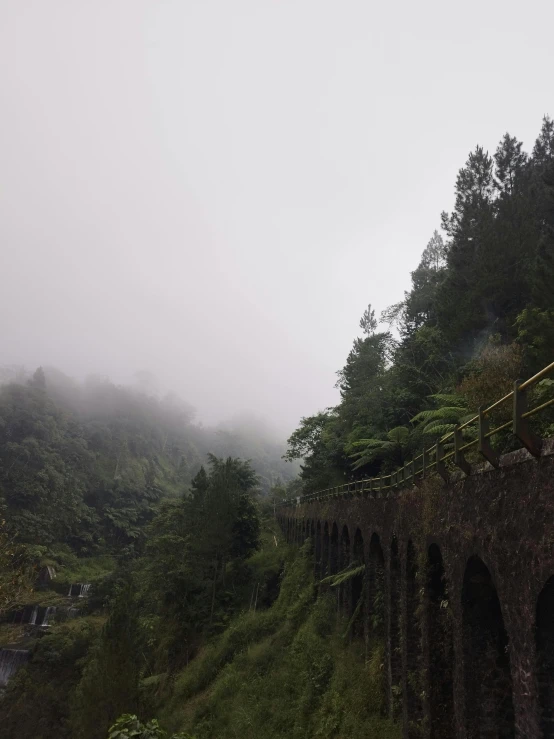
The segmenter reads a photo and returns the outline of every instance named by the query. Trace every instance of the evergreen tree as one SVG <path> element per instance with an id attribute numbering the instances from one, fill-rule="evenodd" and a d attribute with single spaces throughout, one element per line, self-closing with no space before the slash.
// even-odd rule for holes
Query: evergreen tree
<path id="1" fill-rule="evenodd" d="M 541 233 L 537 249 L 532 278 L 532 290 L 533 304 L 541 310 L 554 311 L 554 157 L 542 177 L 544 185 L 543 208 L 543 213 Z"/>
<path id="2" fill-rule="evenodd" d="M 38 367 L 34 373 L 30 384 L 38 389 L 42 390 L 46 390 L 46 380 L 44 371 L 42 367 Z"/>
<path id="3" fill-rule="evenodd" d="M 495 153 L 494 158 L 496 167 L 495 172 L 494 183 L 497 190 L 501 195 L 508 197 L 514 193 L 517 184 L 520 180 L 528 158 L 525 152 L 522 151 L 522 142 L 506 133 L 500 143 Z"/>
<path id="4" fill-rule="evenodd" d="M 541 167 L 546 167 L 551 164 L 554 159 L 554 120 L 548 116 L 544 116 L 541 130 L 533 148 L 533 160 Z"/>
<path id="5" fill-rule="evenodd" d="M 359 325 L 365 335 L 369 337 L 376 331 L 378 324 L 377 320 L 375 318 L 375 311 L 371 307 L 370 303 L 367 308 L 364 312 L 360 320 Z"/>
<path id="6" fill-rule="evenodd" d="M 442 215 L 442 224 L 447 236 L 446 244 L 435 231 L 412 275 L 411 289 L 405 293 L 404 299 L 383 312 L 382 321 L 400 328 L 400 341 L 393 341 L 390 335 L 377 333 L 370 307 L 360 324 L 366 336 L 355 341 L 344 368 L 339 373 L 340 404 L 322 414 L 303 419 L 299 428 L 289 439 L 288 458 L 303 457 L 302 476 L 306 490 L 320 489 L 350 478 L 349 456 L 357 460 L 357 475 L 374 475 L 388 464 L 387 454 L 394 448 L 398 428 L 407 429 L 413 418 L 438 420 L 450 413 L 447 423 L 454 423 L 466 406 L 449 406 L 438 399 L 459 396 L 472 400 L 489 396 L 496 372 L 481 369 L 493 338 L 500 357 L 520 355 L 512 346 L 515 339 L 522 348 L 527 372 L 536 371 L 554 359 L 551 336 L 554 324 L 554 122 L 546 116 L 531 157 L 526 156 L 520 141 L 506 132 L 492 158 L 482 147 L 475 147 L 456 178 L 454 211 Z M 422 445 L 426 424 L 418 424 L 407 437 L 402 433 L 402 453 L 407 456 Z M 502 364 L 510 385 L 516 362 Z"/>
<path id="7" fill-rule="evenodd" d="M 136 712 L 139 707 L 139 662 L 137 653 L 138 637 L 138 627 L 132 589 L 130 584 L 121 589 L 112 607 L 110 615 L 99 640 L 89 654 L 83 673 L 72 702 L 72 736 L 76 739 L 105 739 L 108 729 L 118 716 L 127 711 Z"/>

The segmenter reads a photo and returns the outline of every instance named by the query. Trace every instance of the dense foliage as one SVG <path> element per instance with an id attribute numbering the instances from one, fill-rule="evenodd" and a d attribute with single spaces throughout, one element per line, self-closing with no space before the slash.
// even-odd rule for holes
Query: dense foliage
<path id="1" fill-rule="evenodd" d="M 344 639 L 345 624 L 337 614 L 335 593 L 323 592 L 317 595 L 313 575 L 313 560 L 308 542 L 298 554 L 287 556 L 278 599 L 268 610 L 244 613 L 187 668 L 178 675 L 168 695 L 161 703 L 159 713 L 162 722 L 170 729 L 185 729 L 199 739 L 241 737 L 247 739 L 287 737 L 379 737 L 383 739 L 398 739 L 401 728 L 382 716 L 385 702 L 382 641 L 373 641 L 368 653 L 363 639 Z"/>
<path id="2" fill-rule="evenodd" d="M 281 498 L 394 468 L 468 416 L 475 408 L 504 394 L 517 377 L 531 373 L 554 361 L 554 122 L 546 117 L 531 156 L 507 133 L 492 157 L 478 146 L 458 174 L 453 213 L 442 215 L 443 237 L 435 230 L 412 277 L 412 286 L 402 301 L 383 312 L 380 323 L 370 305 L 360 320 L 361 338 L 356 338 L 338 378 L 340 404 L 304 419 L 289 440 L 288 461 L 303 459 L 301 479 L 294 479 L 295 468 L 281 461 L 282 450 L 259 425 L 241 419 L 212 430 L 195 424 L 191 407 L 174 396 L 161 399 L 96 378 L 79 385 L 56 370 L 37 370 L 32 377 L 6 367 L 0 373 L 0 606 L 2 644 L 29 650 L 29 663 L 13 676 L 0 700 L 0 718 L 4 736 L 52 739 L 160 738 L 362 736 L 398 737 L 399 726 L 383 718 L 383 617 L 377 606 L 365 641 L 356 629 L 356 611 L 350 623 L 342 623 L 335 598 L 315 587 L 308 545 L 295 558 L 274 528 L 272 506 Z M 78 612 L 78 617 L 41 628 L 8 623 L 11 611 L 23 605 Z M 55 567 L 58 576 L 45 590 L 31 590 L 39 565 Z M 534 392 L 539 403 L 553 396 L 554 381 L 545 379 Z M 71 583 L 93 584 L 86 601 L 71 597 Z M 542 433 L 554 433 L 552 410 L 540 419 Z M 360 577 L 364 566 L 358 562 L 339 578 Z M 512 442 L 508 432 L 494 442 L 507 450 Z M 502 422 L 504 409 L 496 410 L 493 419 Z"/>
<path id="3" fill-rule="evenodd" d="M 280 459 L 283 449 L 253 421 L 244 419 L 217 429 L 207 429 L 192 423 L 192 412 L 189 406 L 174 396 L 161 400 L 103 380 L 91 380 L 80 386 L 57 371 L 38 369 L 32 377 L 0 386 L 0 506 L 4 507 L 7 530 L 17 535 L 18 542 L 49 547 L 62 544 L 83 555 L 107 551 L 142 552 L 145 529 L 162 497 L 177 497 L 185 491 L 210 452 L 220 456 L 233 455 L 239 449 L 243 458 L 251 460 L 264 493 L 273 484 L 292 478 L 295 471 Z"/>
<path id="4" fill-rule="evenodd" d="M 370 305 L 359 324 L 364 336 L 356 339 L 343 369 L 338 374 L 341 404 L 302 420 L 299 428 L 289 437 L 288 459 L 303 459 L 302 479 L 306 491 L 316 490 L 354 478 L 379 474 L 407 461 L 425 443 L 429 444 L 481 404 L 493 401 L 510 389 L 515 378 L 532 374 L 554 360 L 554 120 L 545 117 L 531 155 L 527 155 L 517 139 L 506 133 L 493 156 L 476 146 L 456 179 L 454 210 L 441 216 L 444 238 L 435 230 L 412 276 L 412 286 L 401 301 L 381 313 L 381 330 Z M 537 392 L 552 392 L 547 382 Z M 549 426 L 554 420 L 550 415 L 545 422 Z"/>
<path id="5" fill-rule="evenodd" d="M 142 556 L 118 555 L 119 566 L 96 577 L 95 590 L 79 619 L 59 623 L 36 635 L 36 642 L 25 641 L 24 646 L 31 649 L 30 664 L 10 680 L 5 696 L 0 701 L 0 714 L 7 736 L 18 736 L 23 725 L 28 736 L 82 739 L 105 739 L 108 729 L 121 714 L 149 707 L 149 682 L 161 680 L 187 664 L 207 638 L 221 632 L 246 602 L 255 587 L 256 605 L 267 603 L 278 574 L 267 567 L 261 571 L 249 560 L 260 546 L 260 517 L 256 476 L 249 462 L 232 458 L 222 459 L 211 455 L 207 472 L 203 467 L 194 478 L 190 494 L 161 502 L 144 533 L 146 541 Z M 56 602 L 59 608 L 67 596 L 42 592 L 37 592 L 38 602 Z M 17 627 L 5 626 L 13 636 L 22 636 Z M 81 572 L 96 576 L 90 562 Z"/>

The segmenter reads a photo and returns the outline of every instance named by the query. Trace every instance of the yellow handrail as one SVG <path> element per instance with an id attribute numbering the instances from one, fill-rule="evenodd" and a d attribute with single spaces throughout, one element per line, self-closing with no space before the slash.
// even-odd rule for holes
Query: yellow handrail
<path id="1" fill-rule="evenodd" d="M 513 416 L 511 420 L 490 431 L 483 431 L 479 422 L 478 437 L 460 446 L 461 437 L 458 433 L 467 428 L 480 419 L 480 415 L 476 415 L 439 439 L 434 446 L 421 453 L 401 468 L 392 473 L 374 478 L 369 478 L 351 482 L 305 495 L 298 498 L 303 502 L 349 493 L 352 485 L 354 493 L 383 490 L 399 487 L 408 476 L 414 485 L 417 474 L 422 476 L 435 467 L 446 478 L 444 462 L 453 458 L 458 466 L 468 471 L 467 463 L 463 460 L 463 452 L 479 443 L 479 449 L 483 454 L 486 441 L 498 433 L 511 427 L 523 444 L 537 457 L 540 452 L 541 441 L 527 426 L 527 419 L 554 404 L 553 398 L 530 410 L 526 410 L 526 391 L 551 373 L 554 374 L 554 361 L 547 366 L 523 383 L 516 383 L 513 390 L 480 412 L 483 418 L 507 401 L 513 399 Z M 441 454 L 444 442 L 454 437 L 455 449 L 447 454 Z M 423 460 L 420 469 L 416 469 L 418 460 Z M 434 462 L 429 462 L 429 455 L 434 455 Z M 402 480 L 398 482 L 398 476 L 402 470 Z M 281 505 L 287 505 L 291 501 L 284 501 Z M 384 484 L 385 480 L 390 481 L 388 485 Z M 493 464 L 498 463 L 493 459 Z"/>

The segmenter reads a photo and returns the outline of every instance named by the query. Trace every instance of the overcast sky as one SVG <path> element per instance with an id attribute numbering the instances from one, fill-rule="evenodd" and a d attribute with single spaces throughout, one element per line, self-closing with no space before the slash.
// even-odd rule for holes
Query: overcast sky
<path id="1" fill-rule="evenodd" d="M 253 410 L 289 433 L 301 417 L 336 403 L 335 372 L 342 367 L 368 301 L 379 311 L 401 299 L 422 251 L 440 220 L 440 210 L 452 208 L 455 175 L 477 142 L 492 152 L 506 129 L 531 149 L 545 113 L 554 114 L 553 0 L 373 1 L 351 0 L 0 0 L 0 363 L 54 364 L 76 377 L 98 372 L 124 382 L 138 370 L 149 370 L 195 406 L 201 419 L 211 423 L 240 410 Z"/>

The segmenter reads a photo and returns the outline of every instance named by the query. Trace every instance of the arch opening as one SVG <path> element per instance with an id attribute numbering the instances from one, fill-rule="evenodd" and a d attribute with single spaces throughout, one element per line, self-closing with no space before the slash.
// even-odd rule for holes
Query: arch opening
<path id="1" fill-rule="evenodd" d="M 419 595 L 418 588 L 418 569 L 416 551 L 411 540 L 407 544 L 406 557 L 406 649 L 407 665 L 405 699 L 409 739 L 417 739 L 421 736 L 420 729 L 422 716 L 421 693 L 421 631 L 418 616 Z"/>
<path id="2" fill-rule="evenodd" d="M 382 650 L 385 645 L 385 575 L 384 556 L 379 537 L 375 532 L 370 538 L 367 566 L 367 587 L 366 654 L 374 654 L 376 650 Z M 386 711 L 386 671 L 383 669 L 381 690 L 383 715 Z"/>
<path id="3" fill-rule="evenodd" d="M 399 552 L 397 539 L 393 535 L 390 551 L 390 591 L 389 614 L 389 671 L 390 691 L 389 700 L 391 717 L 396 718 L 401 714 L 402 700 L 402 665 L 401 642 L 401 611 L 400 588 L 401 576 Z"/>
<path id="4" fill-rule="evenodd" d="M 467 739 L 478 739 L 492 737 L 500 739 L 511 739 L 515 734 L 508 636 L 505 629 L 497 592 L 488 569 L 479 557 L 472 556 L 466 565 L 462 593 L 466 712 Z"/>
<path id="5" fill-rule="evenodd" d="M 368 582 L 370 634 L 377 640 L 383 640 L 385 628 L 385 600 L 384 587 L 385 577 L 383 552 L 378 534 L 374 533 L 371 538 L 370 543 L 368 561 Z"/>
<path id="6" fill-rule="evenodd" d="M 364 584 L 365 576 L 365 572 L 357 575 L 352 579 L 352 606 L 351 617 L 358 611 L 358 613 L 352 625 L 352 634 L 356 637 L 364 637 L 365 609 Z M 365 563 L 364 543 L 362 534 L 359 528 L 355 532 L 353 547 L 353 563 L 357 566 L 361 565 Z"/>
<path id="7" fill-rule="evenodd" d="M 321 567 L 321 579 L 325 578 L 329 574 L 330 556 L 330 543 L 329 526 L 327 522 L 324 523 L 322 542 Z"/>
<path id="8" fill-rule="evenodd" d="M 428 652 L 429 688 L 428 703 L 429 707 L 430 739 L 450 739 L 454 736 L 453 683 L 453 636 L 451 619 L 448 609 L 449 592 L 441 552 L 435 543 L 428 548 L 426 592 L 428 613 L 426 639 Z"/>
<path id="9" fill-rule="evenodd" d="M 317 583 L 321 577 L 322 565 L 322 539 L 321 524 L 318 520 L 315 529 L 315 543 L 314 547 L 315 555 L 315 567 L 314 571 L 316 583 Z"/>
<path id="10" fill-rule="evenodd" d="M 336 523 L 333 523 L 331 532 L 330 541 L 329 571 L 330 576 L 338 572 L 339 555 L 339 541 L 338 528 Z"/>
<path id="11" fill-rule="evenodd" d="M 341 530 L 339 557 L 339 571 L 346 569 L 350 563 L 350 538 L 348 528 L 345 524 Z M 345 615 L 350 616 L 351 610 L 351 580 L 348 580 L 337 587 L 338 608 Z"/>
<path id="12" fill-rule="evenodd" d="M 543 733 L 544 739 L 554 739 L 554 575 L 545 584 L 537 600 L 536 617 L 536 632 L 537 673 L 539 692 L 539 698 L 541 714 L 541 729 Z"/>

